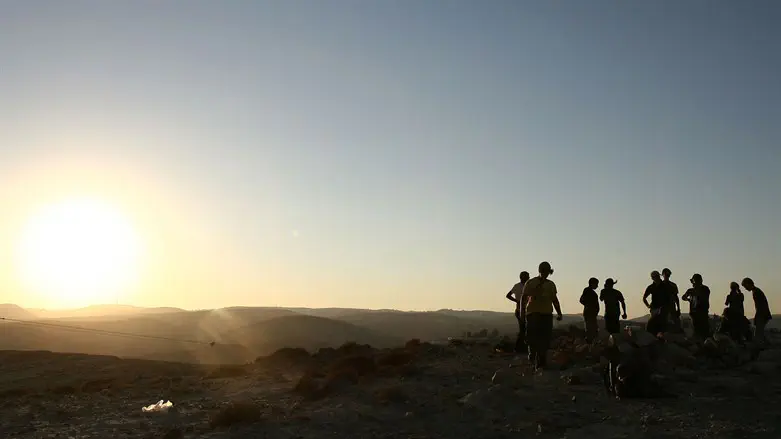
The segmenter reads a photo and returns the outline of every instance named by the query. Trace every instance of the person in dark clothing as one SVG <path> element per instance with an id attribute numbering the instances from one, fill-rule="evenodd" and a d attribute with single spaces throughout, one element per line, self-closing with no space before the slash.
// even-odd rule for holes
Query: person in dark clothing
<path id="1" fill-rule="evenodd" d="M 521 352 L 526 351 L 525 334 L 525 304 L 523 304 L 521 298 L 523 290 L 523 287 L 530 277 L 529 273 L 525 271 L 520 273 L 520 282 L 516 283 L 510 291 L 506 294 L 506 298 L 515 303 L 515 314 L 519 327 L 519 331 L 516 340 L 516 344 L 515 348 L 516 352 Z"/>
<path id="2" fill-rule="evenodd" d="M 742 343 L 748 332 L 748 328 L 746 324 L 747 320 L 745 316 L 744 305 L 744 295 L 740 290 L 740 286 L 735 282 L 731 282 L 730 287 L 730 292 L 727 296 L 725 301 L 724 320 L 722 323 L 722 332 L 727 332 L 735 342 Z"/>
<path id="3" fill-rule="evenodd" d="M 772 316 L 766 296 L 760 288 L 756 287 L 753 280 L 747 277 L 743 279 L 742 286 L 747 290 L 752 292 L 752 296 L 755 304 L 755 314 L 754 321 L 755 331 L 754 338 L 758 343 L 763 344 L 766 342 L 765 333 L 765 328 Z"/>
<path id="4" fill-rule="evenodd" d="M 710 337 L 710 326 L 708 314 L 709 312 L 709 301 L 710 291 L 708 287 L 703 284 L 703 277 L 699 274 L 694 274 L 690 280 L 692 284 L 692 288 L 688 289 L 681 299 L 689 302 L 689 312 L 695 335 L 703 339 Z"/>
<path id="5" fill-rule="evenodd" d="M 683 332 L 682 324 L 680 319 L 681 313 L 680 307 L 679 292 L 677 285 L 670 280 L 671 274 L 671 270 L 665 267 L 662 271 L 662 284 L 668 291 L 669 298 L 671 302 L 669 310 L 670 326 L 670 330 L 677 332 Z"/>
<path id="6" fill-rule="evenodd" d="M 548 278 L 554 271 L 548 262 L 542 262 L 539 266 L 539 276 L 531 279 L 524 285 L 522 299 L 526 304 L 526 341 L 528 345 L 529 362 L 538 370 L 545 368 L 547 356 L 551 341 L 553 326 L 553 313 L 554 307 L 557 313 L 556 320 L 561 321 L 563 317 L 557 294 L 556 284 Z"/>
<path id="7" fill-rule="evenodd" d="M 672 301 L 669 295 L 669 289 L 664 286 L 659 272 L 654 269 L 651 273 L 652 283 L 647 287 L 643 296 L 643 302 L 650 311 L 650 316 L 645 329 L 654 335 L 658 336 L 666 332 Z M 649 296 L 652 298 L 650 303 L 647 301 Z"/>
<path id="8" fill-rule="evenodd" d="M 592 277 L 589 280 L 589 285 L 584 289 L 580 298 L 580 304 L 583 305 L 583 315 L 586 334 L 585 338 L 588 343 L 592 343 L 595 340 L 598 333 L 598 328 L 597 317 L 599 313 L 599 299 L 595 290 L 598 288 L 599 283 L 598 279 Z"/>
<path id="9" fill-rule="evenodd" d="M 613 288 L 616 282 L 612 278 L 608 278 L 605 282 L 605 288 L 601 290 L 599 299 L 605 304 L 605 312 L 604 317 L 606 329 L 610 334 L 615 334 L 620 332 L 620 322 L 619 317 L 626 319 L 626 306 L 624 298 L 621 292 Z M 623 315 L 621 315 L 621 308 L 623 308 Z"/>

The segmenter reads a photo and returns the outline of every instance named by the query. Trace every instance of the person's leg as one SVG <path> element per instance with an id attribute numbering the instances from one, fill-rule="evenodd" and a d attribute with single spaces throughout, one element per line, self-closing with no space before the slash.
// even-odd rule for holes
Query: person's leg
<path id="1" fill-rule="evenodd" d="M 539 332 L 537 328 L 538 325 L 537 314 L 527 314 L 525 317 L 525 340 L 528 351 L 528 359 L 532 365 L 536 365 L 536 360 L 538 344 L 537 340 Z"/>
<path id="2" fill-rule="evenodd" d="M 766 318 L 756 318 L 755 321 L 755 334 L 754 338 L 758 344 L 765 344 L 765 331 L 766 325 L 768 321 Z"/>
<path id="3" fill-rule="evenodd" d="M 551 342 L 553 326 L 553 314 L 549 315 L 540 315 L 540 336 L 537 354 L 538 359 L 537 362 L 539 367 L 545 367 L 547 364 L 547 351 L 549 350 Z"/>

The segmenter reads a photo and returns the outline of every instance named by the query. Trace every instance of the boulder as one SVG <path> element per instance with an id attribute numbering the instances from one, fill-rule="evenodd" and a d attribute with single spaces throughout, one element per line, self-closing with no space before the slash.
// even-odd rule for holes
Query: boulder
<path id="1" fill-rule="evenodd" d="M 634 343 L 641 347 L 651 346 L 659 341 L 655 336 L 645 331 L 632 330 L 630 334 L 632 339 Z"/>
<path id="2" fill-rule="evenodd" d="M 660 351 L 660 356 L 675 367 L 693 367 L 696 363 L 696 358 L 686 349 L 674 343 L 666 343 Z"/>
<path id="3" fill-rule="evenodd" d="M 522 376 L 518 368 L 504 368 L 496 371 L 493 375 L 491 380 L 493 385 L 499 385 L 516 386 L 521 383 Z"/>

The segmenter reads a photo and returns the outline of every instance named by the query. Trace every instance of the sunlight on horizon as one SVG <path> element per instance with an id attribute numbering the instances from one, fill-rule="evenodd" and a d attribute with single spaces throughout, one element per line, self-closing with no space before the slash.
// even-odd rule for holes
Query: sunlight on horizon
<path id="1" fill-rule="evenodd" d="M 112 303 L 119 300 L 139 279 L 140 260 L 142 247 L 140 238 L 133 226 L 119 209 L 102 200 L 81 197 L 65 199 L 40 208 L 28 219 L 19 237 L 16 252 L 17 271 L 23 284 L 32 291 L 44 297 L 48 303 L 70 306 L 87 305 L 98 302 Z"/>

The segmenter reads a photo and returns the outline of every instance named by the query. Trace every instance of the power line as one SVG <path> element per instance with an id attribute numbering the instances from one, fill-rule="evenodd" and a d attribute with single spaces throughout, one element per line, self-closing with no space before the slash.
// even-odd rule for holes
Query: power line
<path id="1" fill-rule="evenodd" d="M 215 342 L 209 342 L 196 340 L 180 339 L 169 337 L 128 333 L 124 332 L 82 327 L 65 325 L 53 323 L 38 321 L 22 320 L 10 318 L 0 317 L 0 321 L 4 321 L 11 322 L 23 325 L 47 327 L 65 330 L 87 332 L 106 335 L 130 338 L 148 339 L 166 341 L 214 346 Z"/>

